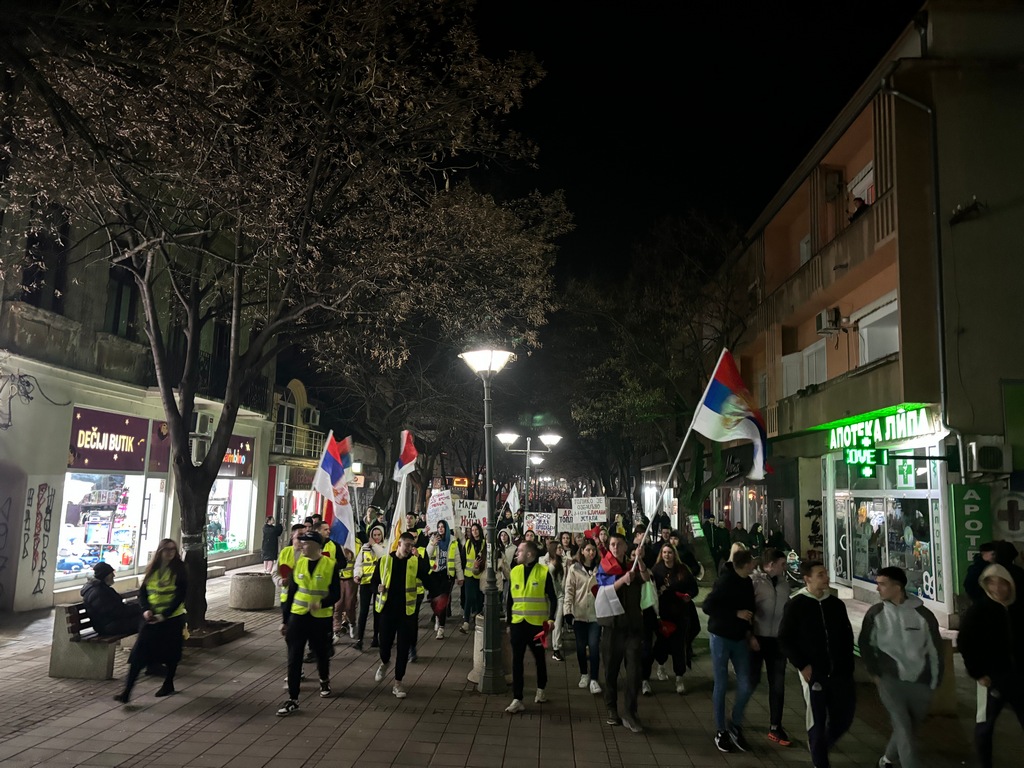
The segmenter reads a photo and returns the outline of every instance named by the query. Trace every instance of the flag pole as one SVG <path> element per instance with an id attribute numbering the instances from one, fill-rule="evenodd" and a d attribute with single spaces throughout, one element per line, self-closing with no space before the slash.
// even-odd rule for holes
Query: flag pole
<path id="1" fill-rule="evenodd" d="M 679 463 L 688 440 L 692 432 L 696 417 L 706 397 L 718 368 L 729 349 L 723 348 L 697 406 L 694 410 L 691 420 L 676 457 L 666 479 L 666 485 L 670 483 Z M 658 499 L 652 518 L 656 517 L 662 506 L 664 498 L 663 490 Z M 644 546 L 651 531 L 652 525 L 648 524 L 643 538 L 638 546 L 638 550 Z M 638 567 L 635 560 L 633 567 Z"/>

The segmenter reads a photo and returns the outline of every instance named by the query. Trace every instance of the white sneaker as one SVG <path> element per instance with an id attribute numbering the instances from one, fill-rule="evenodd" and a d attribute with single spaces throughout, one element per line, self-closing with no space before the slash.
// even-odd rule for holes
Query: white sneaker
<path id="1" fill-rule="evenodd" d="M 686 690 L 683 677 L 681 676 L 676 676 L 675 681 L 675 687 L 677 694 L 685 694 Z"/>
<path id="2" fill-rule="evenodd" d="M 893 764 L 883 755 L 879 760 L 878 764 L 878 768 L 892 768 Z"/>
<path id="3" fill-rule="evenodd" d="M 355 639 L 355 636 L 356 628 L 354 624 L 350 624 L 349 629 L 349 638 L 351 639 Z"/>
<path id="4" fill-rule="evenodd" d="M 375 674 L 375 682 L 382 682 L 387 673 L 388 669 L 388 665 L 381 663 L 378 668 Z"/>
<path id="5" fill-rule="evenodd" d="M 535 703 L 544 703 L 548 701 L 544 689 L 538 688 L 534 699 Z"/>
<path id="6" fill-rule="evenodd" d="M 513 699 L 511 703 L 505 710 L 507 713 L 514 714 L 522 712 L 526 709 L 524 703 L 519 699 Z"/>
<path id="7" fill-rule="evenodd" d="M 407 697 L 407 692 L 403 684 L 399 682 L 395 682 L 393 686 L 392 692 L 395 697 L 399 699 L 403 699 Z"/>
<path id="8" fill-rule="evenodd" d="M 440 640 L 444 639 L 445 635 L 444 632 L 444 628 L 438 627 L 436 631 L 436 639 Z"/>
<path id="9" fill-rule="evenodd" d="M 591 694 L 597 695 L 602 693 L 602 689 L 596 679 L 592 679 L 589 684 L 589 689 Z"/>
<path id="10" fill-rule="evenodd" d="M 590 675 L 585 674 L 581 676 L 578 685 L 581 690 L 587 688 L 590 684 L 591 680 Z"/>
<path id="11" fill-rule="evenodd" d="M 469 624 L 468 622 L 464 622 L 461 626 L 459 631 L 463 634 L 468 634 L 469 630 Z"/>
<path id="12" fill-rule="evenodd" d="M 662 681 L 668 680 L 668 676 L 665 670 L 664 665 L 656 665 L 656 674 L 657 680 Z"/>
<path id="13" fill-rule="evenodd" d="M 653 694 L 652 688 L 649 681 L 645 680 L 642 683 L 641 691 L 642 695 L 648 696 Z"/>

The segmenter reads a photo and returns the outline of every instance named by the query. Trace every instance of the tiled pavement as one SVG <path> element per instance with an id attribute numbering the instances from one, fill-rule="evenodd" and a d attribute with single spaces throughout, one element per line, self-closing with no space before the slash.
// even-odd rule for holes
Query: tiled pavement
<path id="1" fill-rule="evenodd" d="M 549 704 L 532 705 L 532 662 L 527 659 L 527 713 L 513 717 L 503 714 L 510 696 L 482 696 L 465 680 L 471 661 L 471 637 L 454 632 L 441 642 L 426 633 L 427 611 L 423 612 L 419 657 L 406 676 L 410 696 L 401 702 L 390 694 L 391 680 L 374 683 L 375 656 L 340 646 L 332 664 L 334 699 L 317 699 L 315 683 L 305 683 L 300 712 L 286 719 L 273 714 L 283 700 L 284 652 L 276 611 L 240 613 L 227 609 L 228 577 L 209 584 L 210 617 L 245 620 L 245 637 L 215 650 L 188 649 L 176 683 L 180 694 L 164 700 L 151 696 L 159 682 L 142 678 L 131 706 L 123 707 L 111 700 L 121 683 L 50 679 L 47 672 L 52 612 L 0 617 L 0 764 L 6 768 L 26 766 L 192 766 L 256 768 L 426 766 L 601 768 L 608 766 L 805 766 L 810 764 L 803 746 L 780 749 L 763 739 L 767 701 L 763 688 L 756 693 L 748 711 L 748 737 L 755 744 L 753 753 L 725 756 L 711 744 L 710 675 L 706 645 L 701 643 L 685 696 L 675 695 L 671 682 L 654 683 L 656 695 L 642 699 L 639 713 L 648 730 L 642 736 L 604 725 L 604 702 L 575 686 L 579 675 L 570 646 L 565 664 L 549 662 Z M 922 734 L 927 768 L 974 765 L 970 737 L 973 724 L 973 689 L 959 667 L 961 709 L 958 718 L 932 718 Z M 886 716 L 870 686 L 859 686 L 858 715 L 852 731 L 840 742 L 833 765 L 875 767 L 889 733 Z M 1003 716 L 997 735 L 997 761 L 1007 767 L 1024 764 L 1024 739 L 1011 713 Z M 797 736 L 803 722 L 802 701 L 795 676 L 791 674 L 786 727 Z M 119 653 L 115 676 L 123 677 L 125 653 Z"/>

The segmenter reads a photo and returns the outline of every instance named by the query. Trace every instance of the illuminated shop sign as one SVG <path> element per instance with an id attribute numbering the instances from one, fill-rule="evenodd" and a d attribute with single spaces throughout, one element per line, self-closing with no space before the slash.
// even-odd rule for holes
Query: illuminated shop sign
<path id="1" fill-rule="evenodd" d="M 877 443 L 899 441 L 926 435 L 935 432 L 933 420 L 926 408 L 922 407 L 914 410 L 898 410 L 894 413 L 836 426 L 830 428 L 829 450 L 870 449 Z M 857 462 L 863 464 L 867 462 Z"/>
<path id="2" fill-rule="evenodd" d="M 889 457 L 887 449 L 863 448 L 849 448 L 844 451 L 844 457 L 847 465 L 855 468 L 863 477 L 873 477 L 875 467 L 879 465 L 887 465 Z"/>

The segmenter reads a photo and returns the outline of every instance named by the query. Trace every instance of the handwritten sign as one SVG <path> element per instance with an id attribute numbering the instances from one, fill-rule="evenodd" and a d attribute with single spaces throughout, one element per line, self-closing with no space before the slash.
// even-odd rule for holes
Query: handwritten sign
<path id="1" fill-rule="evenodd" d="M 557 529 L 557 533 L 566 532 L 573 532 L 582 531 L 582 528 L 575 527 L 573 512 L 572 508 L 560 508 L 556 511 Z"/>
<path id="2" fill-rule="evenodd" d="M 528 531 L 531 530 L 539 537 L 553 537 L 555 534 L 555 513 L 530 513 L 525 516 L 524 525 L 524 530 Z"/>
<path id="3" fill-rule="evenodd" d="M 486 525 L 486 520 L 487 504 L 485 500 L 476 500 L 454 499 L 453 503 L 454 507 L 454 518 L 456 521 L 457 530 L 461 531 L 469 527 L 474 523 L 478 523 L 483 526 Z"/>
<path id="4" fill-rule="evenodd" d="M 608 497 L 579 497 L 572 499 L 572 508 L 574 531 L 588 531 L 596 525 L 605 524 L 608 518 Z"/>
<path id="5" fill-rule="evenodd" d="M 451 492 L 447 490 L 441 491 L 434 491 L 430 497 L 427 509 L 427 530 L 432 532 L 438 530 L 438 522 L 443 519 L 447 521 L 450 526 L 454 517 L 454 512 Z"/>

